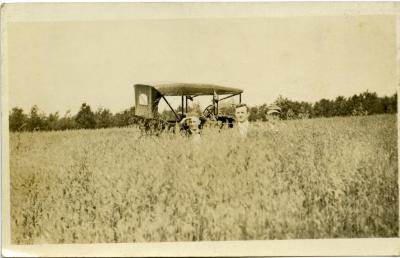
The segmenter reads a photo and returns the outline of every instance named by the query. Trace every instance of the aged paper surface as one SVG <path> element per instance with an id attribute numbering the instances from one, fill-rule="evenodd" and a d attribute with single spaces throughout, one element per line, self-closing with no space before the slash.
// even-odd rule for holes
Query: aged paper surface
<path id="1" fill-rule="evenodd" d="M 51 232 L 31 233 L 28 229 L 13 238 L 11 211 L 10 137 L 8 115 L 13 107 L 21 107 L 25 110 L 36 104 L 47 113 L 71 111 L 77 113 L 80 103 L 87 101 L 95 107 L 106 107 L 115 112 L 127 107 L 133 99 L 131 88 L 134 83 L 169 80 L 207 82 L 241 87 L 244 83 L 244 97 L 248 105 L 260 105 L 265 102 L 271 103 L 273 99 L 256 98 L 268 89 L 273 96 L 286 95 L 297 100 L 314 102 L 322 98 L 333 99 L 339 95 L 350 96 L 363 90 L 378 91 L 378 95 L 391 95 L 398 88 L 399 12 L 398 3 L 382 3 L 143 3 L 121 4 L 4 4 L 1 9 L 2 172 L 2 253 L 6 256 L 232 256 L 360 256 L 400 255 L 399 233 L 397 224 L 397 237 L 388 233 L 375 238 L 367 233 L 351 238 L 332 235 L 315 234 L 313 238 L 284 235 L 276 240 L 261 240 L 250 237 L 244 240 L 226 237 L 226 241 L 195 241 L 183 240 L 152 241 L 136 238 L 137 242 L 118 236 L 125 228 L 114 231 L 114 241 L 76 236 L 66 240 L 54 239 Z M 26 138 L 34 147 L 38 144 L 44 153 L 53 143 L 44 146 L 25 132 L 18 135 L 18 142 Z M 262 56 L 277 59 L 267 64 L 260 60 L 251 60 L 258 52 Z M 281 37 L 286 40 L 273 43 L 264 41 L 263 35 Z M 150 38 L 146 41 L 130 36 L 128 31 Z M 51 162 L 33 153 L 32 155 L 51 167 Z M 131 56 L 128 48 L 134 44 L 138 52 Z M 304 74 L 326 74 L 317 80 Z M 65 147 L 75 134 L 65 141 L 60 139 L 58 143 Z M 375 53 L 364 57 L 359 48 Z M 263 83 L 277 85 L 273 90 L 265 88 Z M 133 66 L 133 57 L 144 65 Z M 240 72 L 228 64 L 240 64 Z M 48 217 L 49 223 L 57 223 L 56 219 Z M 90 135 L 86 135 L 88 140 L 82 140 L 83 145 L 90 141 Z M 283 58 L 292 60 L 286 63 L 279 63 Z M 86 152 L 92 153 L 90 149 L 78 146 Z M 289 80 L 291 74 L 300 80 Z M 200 30 L 192 35 L 192 27 Z M 359 90 L 356 83 L 365 83 Z M 114 32 L 105 36 L 102 31 Z M 307 51 L 310 42 L 316 43 Z M 90 166 L 95 167 L 96 163 L 92 160 Z M 229 26 L 236 29 L 229 33 Z M 345 34 L 334 34 L 343 30 Z M 184 41 L 174 41 L 181 37 Z M 228 73 L 233 78 L 225 78 Z M 125 87 L 127 92 L 120 93 Z M 180 104 L 180 98 L 174 104 Z"/>

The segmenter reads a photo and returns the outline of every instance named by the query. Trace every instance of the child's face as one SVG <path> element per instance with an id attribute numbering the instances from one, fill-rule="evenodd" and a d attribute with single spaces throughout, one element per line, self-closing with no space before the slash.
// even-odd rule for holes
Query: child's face
<path id="1" fill-rule="evenodd" d="M 200 123 L 199 119 L 196 117 L 191 117 L 188 122 L 189 128 L 192 130 L 197 130 Z"/>

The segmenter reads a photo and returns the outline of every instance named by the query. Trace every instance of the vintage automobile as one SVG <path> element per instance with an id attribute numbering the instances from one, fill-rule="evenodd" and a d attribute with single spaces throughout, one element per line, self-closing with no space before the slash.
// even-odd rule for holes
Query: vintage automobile
<path id="1" fill-rule="evenodd" d="M 233 128 L 235 120 L 233 116 L 219 114 L 219 102 L 223 100 L 237 96 L 239 97 L 239 103 L 241 103 L 241 96 L 243 90 L 235 88 L 221 86 L 210 84 L 186 83 L 169 83 L 165 84 L 134 84 L 135 96 L 135 115 L 142 118 L 141 130 L 147 133 L 157 132 L 165 130 L 175 129 L 177 124 L 181 130 L 187 130 L 188 126 L 180 121 L 184 121 L 188 111 L 188 101 L 193 101 L 194 98 L 207 95 L 212 96 L 212 104 L 205 108 L 200 117 L 201 122 L 200 127 L 210 121 L 215 122 L 221 127 Z M 175 120 L 164 120 L 160 118 L 158 111 L 158 106 L 161 100 L 164 100 L 175 116 Z M 181 96 L 181 108 L 180 112 L 176 112 L 166 98 L 170 96 Z"/>

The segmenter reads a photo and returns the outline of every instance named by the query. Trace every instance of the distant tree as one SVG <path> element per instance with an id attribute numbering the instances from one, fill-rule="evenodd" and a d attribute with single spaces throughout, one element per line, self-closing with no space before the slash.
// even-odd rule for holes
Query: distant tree
<path id="1" fill-rule="evenodd" d="M 396 93 L 389 99 L 391 99 L 391 103 L 390 101 L 392 108 L 391 108 L 393 111 L 393 113 L 397 113 L 397 102 L 398 104 L 397 99 L 398 101 L 397 93 Z"/>
<path id="2" fill-rule="evenodd" d="M 235 102 L 232 98 L 230 99 L 219 102 L 219 113 L 222 115 L 234 116 L 235 114 Z"/>
<path id="3" fill-rule="evenodd" d="M 45 130 L 46 128 L 46 118 L 45 114 L 41 113 L 39 113 L 39 110 L 36 104 L 31 109 L 27 123 L 27 130 L 32 131 Z"/>
<path id="4" fill-rule="evenodd" d="M 264 105 L 259 106 L 258 115 L 258 120 L 267 121 L 267 119 L 268 105 L 266 104 L 262 104 Z"/>
<path id="5" fill-rule="evenodd" d="M 282 119 L 292 119 L 303 118 L 311 116 L 312 112 L 312 108 L 311 104 L 304 102 L 302 102 L 292 101 L 287 98 L 285 98 L 281 96 L 279 96 L 273 104 L 281 108 L 280 117 Z"/>
<path id="6" fill-rule="evenodd" d="M 94 114 L 96 124 L 96 128 L 105 128 L 112 127 L 113 125 L 113 115 L 110 111 L 109 109 L 99 108 Z"/>
<path id="7" fill-rule="evenodd" d="M 159 115 L 159 119 L 160 118 L 164 120 L 176 120 L 176 118 L 175 113 L 178 117 L 181 117 L 182 115 L 182 107 L 180 104 L 175 110 L 174 108 L 174 112 L 169 108 L 168 109 L 164 109 Z M 187 113 L 195 113 L 200 116 L 201 114 L 202 116 L 202 109 L 199 103 L 198 102 L 194 102 L 192 106 L 189 105 L 187 111 Z M 184 110 L 184 115 L 186 112 L 186 110 Z"/>
<path id="8" fill-rule="evenodd" d="M 177 115 L 180 116 L 182 115 L 182 106 L 180 105 L 174 110 Z M 175 119 L 175 114 L 174 117 Z"/>
<path id="9" fill-rule="evenodd" d="M 50 113 L 46 120 L 46 126 L 47 126 L 46 130 L 60 130 L 59 117 L 59 113 L 57 112 L 53 113 Z"/>
<path id="10" fill-rule="evenodd" d="M 9 130 L 13 132 L 18 131 L 22 131 L 27 128 L 25 128 L 27 124 L 27 115 L 25 114 L 24 113 L 23 109 L 16 107 L 14 107 L 11 112 L 9 116 Z"/>
<path id="11" fill-rule="evenodd" d="M 60 118 L 58 122 L 58 126 L 59 130 L 66 130 L 77 129 L 78 127 L 76 122 L 75 121 L 75 117 L 72 116 L 70 110 L 68 110 L 62 118 Z"/>
<path id="12" fill-rule="evenodd" d="M 35 104 L 27 115 L 22 108 L 14 107 L 9 114 L 9 130 L 13 132 L 18 131 L 51 130 L 67 130 L 83 128 L 97 128 L 122 127 L 136 124 L 141 122 L 141 118 L 135 115 L 135 107 L 131 107 L 113 115 L 109 109 L 103 108 L 99 108 L 94 114 L 89 105 L 83 103 L 77 115 L 73 116 L 69 110 L 63 117 L 60 117 L 58 112 L 48 114 L 41 113 Z M 338 95 L 334 100 L 322 99 L 313 104 L 302 101 L 293 101 L 280 95 L 272 105 L 280 108 L 279 119 L 301 119 L 319 117 L 372 115 L 385 113 L 390 114 L 397 113 L 397 92 L 391 96 L 378 97 L 376 93 L 367 91 L 347 98 Z M 262 105 L 250 107 L 249 121 L 266 121 L 268 109 L 267 103 Z M 226 115 L 234 115 L 235 109 L 233 100 L 219 102 L 219 114 Z M 164 110 L 158 117 L 167 120 L 175 120 L 175 116 L 171 110 Z M 197 101 L 188 107 L 188 112 L 195 112 L 201 115 L 202 109 L 199 103 Z M 179 116 L 181 113 L 181 105 L 175 111 Z"/>
<path id="13" fill-rule="evenodd" d="M 353 115 L 355 116 L 360 115 L 364 113 L 364 109 L 363 108 L 361 99 L 359 95 L 354 95 L 348 99 L 347 104 L 347 109 L 349 113 L 346 115 Z"/>
<path id="14" fill-rule="evenodd" d="M 289 99 L 285 98 L 281 96 L 280 96 L 275 100 L 274 105 L 279 106 L 277 107 L 281 108 L 280 118 L 283 119 L 287 119 L 287 112 L 289 111 L 290 107 L 290 103 Z"/>
<path id="15" fill-rule="evenodd" d="M 347 102 L 346 98 L 342 96 L 339 96 L 334 100 L 333 105 L 332 115 L 335 116 L 344 116 L 349 115 L 350 112 L 347 109 Z"/>
<path id="16" fill-rule="evenodd" d="M 379 99 L 376 93 L 372 93 L 367 91 L 359 95 L 361 96 L 362 105 L 365 111 L 370 115 L 379 113 L 379 108 L 380 110 L 379 103 Z"/>
<path id="17" fill-rule="evenodd" d="M 393 96 L 389 97 L 386 96 L 380 99 L 380 105 L 383 113 L 396 113 L 397 111 L 397 94 L 396 92 Z"/>
<path id="18" fill-rule="evenodd" d="M 312 104 L 311 104 L 307 102 L 301 102 L 300 101 L 299 106 L 298 118 L 304 119 L 311 118 L 313 114 L 313 111 Z"/>
<path id="19" fill-rule="evenodd" d="M 319 117 L 329 117 L 333 116 L 335 112 L 334 107 L 334 102 L 327 99 L 321 99 L 321 100 L 315 103 L 313 107 L 313 110 L 314 116 Z"/>
<path id="20" fill-rule="evenodd" d="M 258 107 L 256 106 L 252 107 L 250 107 L 249 110 L 250 111 L 249 114 L 248 120 L 251 121 L 257 121 L 258 117 Z"/>
<path id="21" fill-rule="evenodd" d="M 294 111 L 293 111 L 290 107 L 286 113 L 285 119 L 289 120 L 296 119 L 297 117 Z"/>
<path id="22" fill-rule="evenodd" d="M 160 117 L 161 119 L 169 121 L 167 120 L 175 120 L 175 116 L 173 112 L 170 110 L 165 109 L 161 112 Z"/>
<path id="23" fill-rule="evenodd" d="M 76 116 L 75 120 L 79 129 L 82 128 L 86 129 L 90 129 L 95 128 L 96 124 L 95 118 L 94 114 L 91 109 L 90 106 L 85 103 L 83 103 L 79 111 Z"/>
<path id="24" fill-rule="evenodd" d="M 390 99 L 389 105 L 390 103 L 390 107 L 391 113 L 397 113 L 398 108 L 397 107 L 397 93 L 395 93 L 392 97 L 388 98 Z"/>
<path id="25" fill-rule="evenodd" d="M 130 108 L 123 111 L 115 114 L 113 120 L 113 126 L 119 127 L 123 127 L 138 123 L 138 118 L 135 114 L 135 107 L 130 107 Z"/>
<path id="26" fill-rule="evenodd" d="M 199 102 L 195 102 L 191 105 L 188 105 L 188 113 L 195 113 L 200 116 L 202 114 L 202 110 L 201 106 Z"/>

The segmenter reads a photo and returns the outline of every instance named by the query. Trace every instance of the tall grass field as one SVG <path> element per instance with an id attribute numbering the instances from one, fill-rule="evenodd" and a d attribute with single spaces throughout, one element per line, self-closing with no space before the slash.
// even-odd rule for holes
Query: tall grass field
<path id="1" fill-rule="evenodd" d="M 206 128 L 199 143 L 179 135 L 165 134 L 158 137 L 141 137 L 137 128 L 21 133 L 10 133 L 11 223 L 11 235 L 13 244 L 64 243 L 89 243 L 236 240 L 395 237 L 399 235 L 397 120 L 395 114 L 378 116 L 279 121 L 272 127 L 267 123 L 254 123 L 247 139 L 240 139 L 233 129 L 220 132 Z"/>

